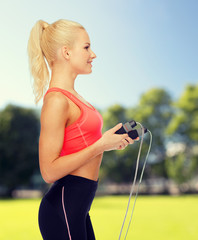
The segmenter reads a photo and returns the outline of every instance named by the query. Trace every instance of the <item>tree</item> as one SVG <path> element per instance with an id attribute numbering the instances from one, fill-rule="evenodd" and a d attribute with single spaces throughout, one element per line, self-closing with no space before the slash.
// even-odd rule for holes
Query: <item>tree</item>
<path id="1" fill-rule="evenodd" d="M 145 178 L 148 174 L 149 177 L 151 174 L 155 175 L 167 177 L 166 171 L 164 166 L 166 155 L 166 136 L 165 131 L 168 124 L 172 116 L 173 112 L 171 105 L 172 100 L 170 95 L 166 90 L 154 88 L 148 91 L 141 96 L 139 103 L 136 108 L 132 108 L 127 111 L 127 115 L 129 119 L 133 119 L 139 122 L 150 130 L 153 136 L 152 149 L 149 159 L 147 167 L 145 173 Z M 148 147 L 148 143 L 144 142 L 143 155 L 145 156 Z M 152 163 L 152 168 L 150 167 Z"/>
<path id="2" fill-rule="evenodd" d="M 13 189 L 22 185 L 26 186 L 30 185 L 31 178 L 33 173 L 38 170 L 38 150 L 39 127 L 39 123 L 38 118 L 35 112 L 31 109 L 27 109 L 20 107 L 12 105 L 8 105 L 5 109 L 0 112 L 0 185 L 7 188 L 9 195 Z"/>
<path id="3" fill-rule="evenodd" d="M 181 184 L 188 181 L 190 179 L 194 176 L 194 173 L 197 166 L 197 159 L 194 157 L 190 157 L 192 158 L 188 159 L 185 153 L 180 153 L 176 155 L 171 157 L 167 157 L 166 160 L 165 164 L 169 178 L 173 179 L 178 185 L 180 187 Z"/>
<path id="4" fill-rule="evenodd" d="M 198 85 L 188 85 L 185 89 L 179 100 L 174 103 L 175 109 L 175 114 L 171 120 L 167 128 L 167 134 L 171 135 L 172 145 L 177 145 L 178 143 L 183 144 L 184 148 L 183 151 L 177 151 L 176 146 L 173 150 L 172 156 L 167 156 L 166 162 L 166 166 L 167 172 L 170 178 L 174 179 L 177 184 L 179 185 L 186 181 L 191 179 L 198 171 L 198 153 L 196 149 L 198 148 Z"/>
<path id="5" fill-rule="evenodd" d="M 174 103 L 175 109 L 175 113 L 176 113 L 170 122 L 168 127 L 166 132 L 170 135 L 174 135 L 174 139 L 178 141 L 184 142 L 188 145 L 197 145 L 198 139 L 198 86 L 194 85 L 188 85 L 179 99 L 179 100 Z"/>
<path id="6" fill-rule="evenodd" d="M 141 123 L 145 126 L 152 132 L 153 136 L 152 153 L 150 156 L 153 161 L 150 160 L 150 164 L 153 163 L 152 170 L 152 174 L 156 174 L 160 175 L 167 177 L 165 169 L 164 162 L 166 155 L 165 142 L 166 138 L 165 134 L 165 130 L 170 120 L 172 115 L 171 98 L 169 94 L 163 89 L 152 89 L 142 95 L 140 99 L 139 104 L 135 107 L 127 109 L 119 105 L 115 105 L 109 108 L 103 113 L 104 123 L 104 130 L 108 129 L 120 122 L 124 123 L 133 119 L 134 120 Z M 119 182 L 123 181 L 126 182 L 131 181 L 134 175 L 139 147 L 139 143 L 135 142 L 132 146 L 127 147 L 126 150 L 109 152 L 105 153 L 103 162 L 102 167 L 102 175 L 111 180 Z M 142 150 L 141 159 L 145 158 L 148 148 L 148 135 L 149 134 L 145 135 L 145 139 Z M 151 169 L 148 165 L 145 172 L 145 177 L 151 174 Z M 143 160 L 140 163 L 140 171 L 143 164 Z"/>

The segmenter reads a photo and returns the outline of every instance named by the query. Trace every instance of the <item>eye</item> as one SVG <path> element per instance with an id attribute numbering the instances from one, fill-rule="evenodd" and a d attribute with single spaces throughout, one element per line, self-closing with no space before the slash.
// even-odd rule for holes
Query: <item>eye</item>
<path id="1" fill-rule="evenodd" d="M 85 49 L 88 50 L 89 48 L 89 46 L 86 46 Z"/>

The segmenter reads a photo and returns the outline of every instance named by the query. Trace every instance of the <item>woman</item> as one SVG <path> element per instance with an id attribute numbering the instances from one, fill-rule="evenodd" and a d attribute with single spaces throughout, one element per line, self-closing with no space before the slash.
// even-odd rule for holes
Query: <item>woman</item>
<path id="1" fill-rule="evenodd" d="M 127 134 L 119 135 L 114 133 L 123 125 L 121 123 L 106 132 L 102 135 L 101 131 L 102 127 L 102 118 L 98 111 L 75 91 L 74 84 L 76 78 L 78 74 L 88 74 L 92 72 L 92 62 L 96 57 L 95 53 L 91 50 L 89 37 L 84 27 L 76 22 L 65 20 L 58 20 L 51 25 L 41 20 L 36 23 L 31 32 L 28 44 L 28 51 L 30 67 L 31 72 L 34 79 L 34 90 L 36 102 L 40 100 L 45 93 L 41 114 L 41 127 L 39 143 L 39 159 L 40 169 L 43 179 L 48 183 L 54 183 L 42 200 L 39 211 L 39 225 L 42 236 L 44 240 L 91 240 L 95 239 L 93 230 L 89 215 L 89 211 L 97 188 L 99 170 L 102 159 L 103 152 L 118 149 L 124 149 L 128 144 L 132 144 L 133 140 L 129 138 Z M 46 93 L 45 90 L 49 83 L 49 88 Z M 51 73 L 48 72 L 47 62 Z"/>

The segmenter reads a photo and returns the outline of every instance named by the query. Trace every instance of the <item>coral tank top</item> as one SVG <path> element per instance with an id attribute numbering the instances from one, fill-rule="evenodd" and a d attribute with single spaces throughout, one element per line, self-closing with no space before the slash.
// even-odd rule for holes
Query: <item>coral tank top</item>
<path id="1" fill-rule="evenodd" d="M 69 126 L 65 128 L 63 144 L 60 156 L 68 155 L 79 151 L 89 146 L 101 138 L 102 134 L 103 119 L 99 112 L 90 104 L 89 103 L 90 106 L 87 105 L 71 93 L 63 89 L 57 88 L 51 88 L 46 92 L 45 97 L 48 92 L 60 92 L 66 96 L 72 101 L 79 107 L 81 111 L 81 115 L 80 116 L 74 123 Z"/>

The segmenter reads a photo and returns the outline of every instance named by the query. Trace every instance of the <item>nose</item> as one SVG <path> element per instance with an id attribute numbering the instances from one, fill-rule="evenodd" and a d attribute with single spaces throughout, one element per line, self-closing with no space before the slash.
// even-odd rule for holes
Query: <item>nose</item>
<path id="1" fill-rule="evenodd" d="M 94 59 L 96 58 L 96 54 L 91 50 L 91 58 Z"/>

